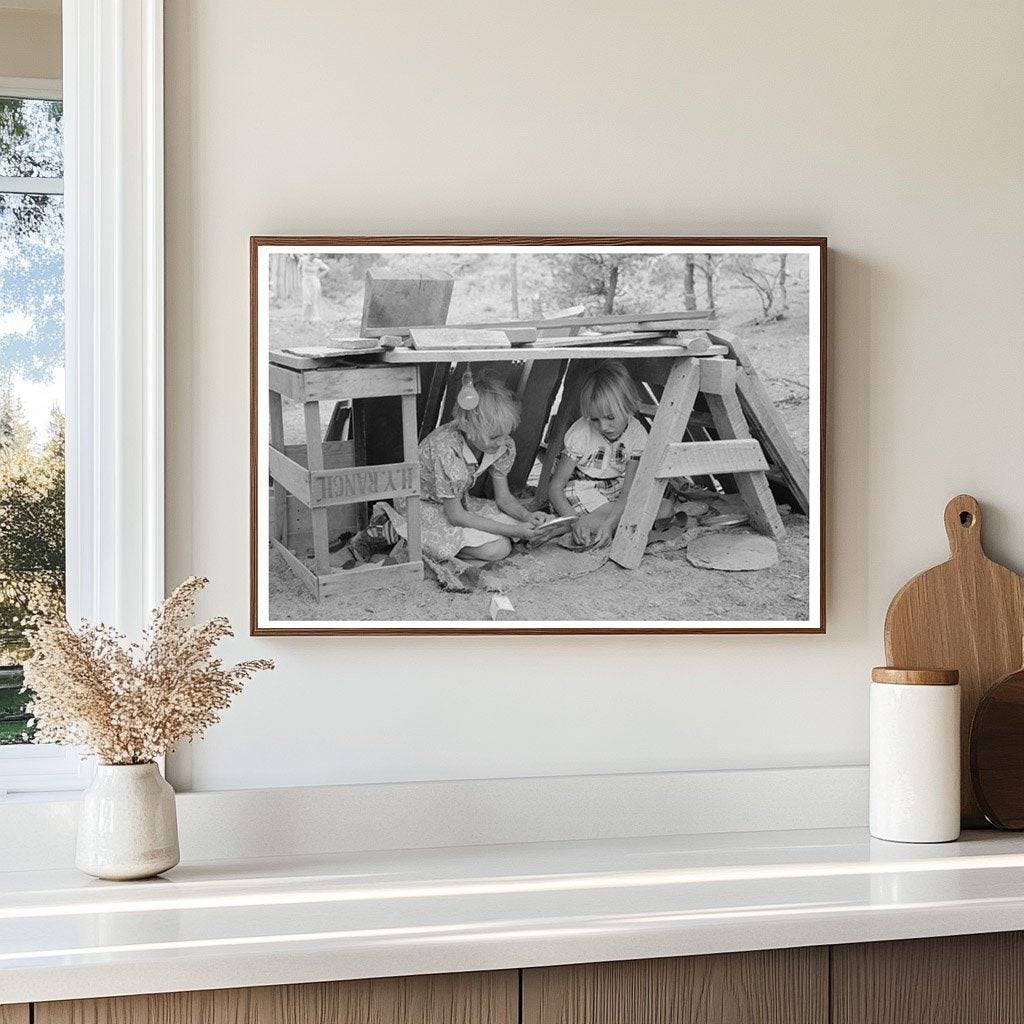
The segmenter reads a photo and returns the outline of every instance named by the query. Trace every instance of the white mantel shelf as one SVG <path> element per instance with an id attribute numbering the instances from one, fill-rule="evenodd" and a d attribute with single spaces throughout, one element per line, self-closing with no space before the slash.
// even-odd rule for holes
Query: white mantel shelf
<path id="1" fill-rule="evenodd" d="M 1024 929 L 1024 836 L 971 832 L 955 844 L 906 846 L 873 841 L 860 828 L 542 843 L 184 864 L 155 881 L 126 884 L 97 882 L 70 870 L 0 873 L 0 1003 L 491 969 Z"/>

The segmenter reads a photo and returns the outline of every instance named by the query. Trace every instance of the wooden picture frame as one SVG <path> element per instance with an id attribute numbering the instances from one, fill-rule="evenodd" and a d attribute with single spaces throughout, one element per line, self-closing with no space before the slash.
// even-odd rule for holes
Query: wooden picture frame
<path id="1" fill-rule="evenodd" d="M 427 635 L 688 634 L 825 633 L 826 577 L 827 239 L 818 237 L 254 236 L 250 241 L 250 633 L 255 636 Z M 713 498 L 726 482 L 754 530 L 780 540 L 787 532 L 780 515 L 807 521 L 806 563 L 785 555 L 808 580 L 805 619 L 508 620 L 502 607 L 489 619 L 490 592 L 479 591 L 480 619 L 436 620 L 308 619 L 357 590 L 365 595 L 424 585 L 417 442 L 453 409 L 455 374 L 483 363 L 501 368 L 524 365 L 518 391 L 529 397 L 518 429 L 548 446 L 538 477 L 537 450 L 521 445 L 508 479 L 524 480 L 532 470 L 542 501 L 584 368 L 614 356 L 639 380 L 645 372 L 658 386 L 642 382 L 653 403 L 642 408 L 650 432 L 610 552 L 619 567 L 605 566 L 600 572 L 631 572 L 643 556 L 666 478 L 709 481 Z M 705 278 L 714 277 L 714 256 L 754 272 L 775 256 L 785 285 L 787 259 L 805 258 L 807 381 L 789 381 L 807 394 L 807 457 L 800 453 L 745 342 L 700 310 L 692 311 L 693 272 L 690 268 L 686 307 L 669 314 L 645 309 L 607 314 L 575 309 L 529 316 L 448 317 L 454 283 L 443 274 L 389 270 L 405 256 L 443 258 L 523 257 L 610 260 L 679 257 L 687 269 L 706 257 Z M 310 283 L 299 326 L 293 261 L 303 261 L 300 278 L 341 276 L 341 266 L 361 268 L 370 256 L 384 261 L 384 268 L 366 272 L 359 327 L 340 340 L 308 312 L 321 290 Z M 339 569 L 331 537 L 344 538 L 366 524 L 371 502 L 396 498 L 405 508 L 400 544 L 405 559 Z M 310 335 L 315 324 L 329 344 L 353 353 L 328 360 L 273 347 L 271 304 L 280 336 Z M 307 444 L 286 444 L 285 401 L 299 402 Z M 320 402 L 335 402 L 325 431 Z M 693 403 L 705 411 L 697 435 Z M 277 605 L 270 609 L 272 564 Z M 551 409 L 560 394 L 567 396 L 555 414 Z M 434 351 L 439 328 L 445 347 Z M 287 287 L 292 305 L 280 297 Z"/>

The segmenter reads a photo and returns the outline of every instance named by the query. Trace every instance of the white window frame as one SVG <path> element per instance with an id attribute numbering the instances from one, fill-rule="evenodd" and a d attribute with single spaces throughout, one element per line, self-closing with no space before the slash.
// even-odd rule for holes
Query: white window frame
<path id="1" fill-rule="evenodd" d="M 163 0 L 63 0 L 63 79 L 52 98 L 63 92 L 65 147 L 65 331 L 67 508 L 66 529 L 68 618 L 104 622 L 136 636 L 164 594 L 163 39 Z M 0 747 L 0 794 L 58 794 L 86 786 L 93 766 L 76 752 L 53 746 Z M 19 80 L 27 90 L 33 81 Z"/>

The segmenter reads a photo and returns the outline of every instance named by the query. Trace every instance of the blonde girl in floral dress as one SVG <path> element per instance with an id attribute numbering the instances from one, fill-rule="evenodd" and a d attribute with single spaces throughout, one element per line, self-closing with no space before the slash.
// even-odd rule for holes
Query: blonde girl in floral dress
<path id="1" fill-rule="evenodd" d="M 440 560 L 455 556 L 492 562 L 510 554 L 513 540 L 532 540 L 548 517 L 544 513 L 528 511 L 509 491 L 507 476 L 515 462 L 516 448 L 511 435 L 519 421 L 519 404 L 507 387 L 485 376 L 475 383 L 479 404 L 469 411 L 456 405 L 452 420 L 430 433 L 419 446 L 420 482 L 424 552 Z M 470 496 L 468 492 L 480 475 L 489 472 L 495 499 L 486 500 Z"/>
<path id="2" fill-rule="evenodd" d="M 469 411 L 456 405 L 452 420 L 436 428 L 419 445 L 422 540 L 424 554 L 440 562 L 455 557 L 497 562 L 511 553 L 512 541 L 537 539 L 542 524 L 549 518 L 544 512 L 529 512 L 509 491 L 507 476 L 515 462 L 516 448 L 511 435 L 519 421 L 519 404 L 507 387 L 485 376 L 475 382 L 478 405 Z M 477 478 L 488 472 L 493 486 L 494 500 L 485 500 L 468 495 Z M 400 534 L 405 534 L 405 522 L 394 522 Z"/>

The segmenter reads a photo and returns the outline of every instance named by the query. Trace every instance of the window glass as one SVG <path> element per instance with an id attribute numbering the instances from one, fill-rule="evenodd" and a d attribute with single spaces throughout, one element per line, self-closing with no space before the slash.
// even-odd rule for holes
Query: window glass
<path id="1" fill-rule="evenodd" d="M 62 172 L 60 102 L 0 98 L 0 744 L 16 744 L 31 739 L 31 723 L 26 713 L 20 665 L 30 653 L 25 636 L 26 622 L 37 613 L 62 609 L 64 589 L 64 475 L 63 198 L 59 178 Z"/>
<path id="2" fill-rule="evenodd" d="M 0 97 L 0 177 L 26 177 L 63 178 L 62 104 L 58 101 Z"/>

